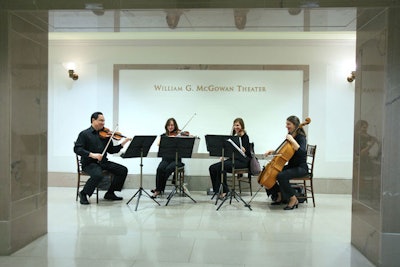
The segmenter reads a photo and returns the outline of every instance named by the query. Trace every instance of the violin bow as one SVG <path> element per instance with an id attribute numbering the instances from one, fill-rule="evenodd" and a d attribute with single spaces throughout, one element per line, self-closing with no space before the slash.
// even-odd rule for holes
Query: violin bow
<path id="1" fill-rule="evenodd" d="M 188 121 L 183 127 L 181 130 L 182 132 L 185 128 L 193 118 L 196 114 L 195 112 L 190 119 Z"/>
<path id="2" fill-rule="evenodd" d="M 110 137 L 108 142 L 102 153 L 102 155 L 103 157 L 105 153 L 108 148 L 108 147 L 111 142 L 114 135 L 118 128 L 118 124 L 117 124 L 114 131 L 113 131 L 111 136 Z"/>

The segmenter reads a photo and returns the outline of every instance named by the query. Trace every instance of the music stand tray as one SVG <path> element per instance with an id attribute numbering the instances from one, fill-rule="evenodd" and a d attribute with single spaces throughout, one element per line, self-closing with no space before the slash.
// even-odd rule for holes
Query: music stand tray
<path id="1" fill-rule="evenodd" d="M 181 193 L 185 196 L 189 197 L 192 201 L 196 203 L 196 201 L 189 195 L 187 193 L 180 180 L 178 182 L 178 159 L 185 158 L 191 158 L 192 156 L 193 146 L 195 142 L 196 137 L 188 137 L 184 136 L 180 137 L 175 137 L 161 136 L 160 144 L 159 148 L 158 157 L 162 157 L 175 159 L 175 179 L 176 183 L 174 188 L 167 198 L 166 207 L 170 201 L 177 191 L 177 188 L 179 188 Z"/>
<path id="2" fill-rule="evenodd" d="M 137 211 L 138 205 L 143 192 L 151 199 L 159 205 L 160 205 L 155 199 L 151 198 L 151 196 L 143 189 L 142 182 L 143 177 L 142 173 L 143 163 L 143 157 L 147 156 L 150 148 L 156 138 L 156 134 L 151 136 L 135 136 L 132 140 L 129 146 L 125 152 L 125 153 L 120 156 L 123 158 L 129 158 L 140 157 L 140 186 L 136 193 L 133 195 L 127 203 L 127 206 L 130 202 L 130 201 L 138 195 L 137 201 L 136 204 L 135 211 Z"/>
<path id="3" fill-rule="evenodd" d="M 235 157 L 243 157 L 242 153 L 238 151 L 235 147 L 231 142 L 235 143 L 237 148 L 239 145 L 239 136 L 217 135 L 205 135 L 207 150 L 211 156 L 224 157 L 228 157 L 228 156 L 232 158 L 232 173 L 234 173 L 235 167 Z M 237 201 L 241 200 L 244 204 L 244 206 L 252 210 L 249 204 L 244 201 L 241 197 L 235 190 L 235 177 L 233 177 L 233 185 L 218 207 L 217 210 L 221 209 L 220 208 L 229 197 L 231 205 L 232 201 L 234 197 Z M 224 169 L 224 161 L 222 161 L 221 170 L 221 182 L 220 187 L 218 192 L 214 192 L 213 199 L 216 194 L 221 194 L 223 191 L 223 179 L 225 170 Z M 218 202 L 218 196 L 216 199 L 215 206 Z M 230 142 L 227 140 L 231 140 Z"/>

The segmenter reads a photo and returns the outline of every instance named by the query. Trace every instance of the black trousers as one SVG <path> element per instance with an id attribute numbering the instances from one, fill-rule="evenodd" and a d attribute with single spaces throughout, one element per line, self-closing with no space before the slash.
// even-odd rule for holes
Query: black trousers
<path id="1" fill-rule="evenodd" d="M 283 170 L 277 175 L 277 182 L 279 183 L 274 186 L 275 187 L 281 192 L 282 200 L 289 200 L 289 198 L 295 195 L 295 191 L 292 187 L 290 181 L 292 178 L 305 176 L 308 172 L 308 170 L 302 167 L 296 167 L 288 168 L 288 166 L 284 166 Z"/>
<path id="2" fill-rule="evenodd" d="M 175 167 L 176 163 L 175 159 L 163 159 L 160 163 L 157 168 L 156 175 L 156 191 L 160 192 L 165 190 L 166 184 L 167 181 L 170 175 L 175 171 Z M 180 161 L 182 160 L 178 160 L 178 167 L 181 167 L 185 165 Z"/>
<path id="3" fill-rule="evenodd" d="M 109 161 L 98 163 L 92 163 L 82 169 L 91 176 L 86 183 L 82 191 L 89 196 L 91 196 L 96 188 L 103 178 L 103 170 L 106 170 L 113 174 L 113 179 L 110 186 L 108 190 L 109 192 L 120 191 L 122 190 L 125 181 L 127 176 L 128 170 L 126 167 L 120 164 Z"/>
<path id="4" fill-rule="evenodd" d="M 233 168 L 232 163 L 232 159 L 228 159 L 224 161 L 224 167 L 222 171 L 222 162 L 218 162 L 214 164 L 212 164 L 209 168 L 209 172 L 211 180 L 214 193 L 220 192 L 219 191 L 219 190 L 221 183 L 221 174 L 223 174 L 223 181 L 222 183 L 223 187 L 223 191 L 224 193 L 228 192 L 229 189 L 227 183 L 227 177 L 226 173 L 228 172 L 231 173 Z M 249 166 L 249 160 L 245 159 L 241 160 L 236 160 L 235 158 L 235 169 L 244 168 L 250 167 Z"/>

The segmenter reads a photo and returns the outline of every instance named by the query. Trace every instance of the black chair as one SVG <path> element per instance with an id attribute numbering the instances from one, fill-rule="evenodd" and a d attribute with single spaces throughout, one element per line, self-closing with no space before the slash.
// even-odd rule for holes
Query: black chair
<path id="1" fill-rule="evenodd" d="M 247 187 L 249 191 L 251 196 L 252 196 L 252 177 L 250 168 L 244 168 L 240 169 L 235 169 L 233 175 L 238 182 L 237 184 L 239 188 L 239 192 L 240 196 L 242 192 L 242 184 L 244 183 L 248 185 Z M 254 142 L 250 143 L 251 149 L 252 154 L 254 154 Z"/>
<path id="2" fill-rule="evenodd" d="M 309 167 L 309 172 L 306 176 L 302 177 L 296 177 L 289 180 L 294 182 L 303 181 L 302 185 L 304 188 L 304 196 L 300 196 L 297 198 L 301 199 L 305 199 L 308 204 L 308 198 L 312 198 L 313 203 L 313 207 L 315 207 L 315 201 L 313 184 L 313 180 L 314 164 L 317 145 L 308 145 L 307 143 L 307 163 Z"/>
<path id="3" fill-rule="evenodd" d="M 76 201 L 78 200 L 79 192 L 81 187 L 85 187 L 84 186 L 89 178 L 90 178 L 90 175 L 84 172 L 82 169 L 81 159 L 79 155 L 75 154 L 76 155 L 77 173 L 77 177 L 76 196 Z M 103 173 L 104 177 L 109 177 L 112 181 L 113 175 L 107 171 L 104 170 Z M 99 191 L 99 187 L 96 187 L 94 194 L 96 194 L 96 203 L 100 202 L 99 201 L 98 193 Z"/>

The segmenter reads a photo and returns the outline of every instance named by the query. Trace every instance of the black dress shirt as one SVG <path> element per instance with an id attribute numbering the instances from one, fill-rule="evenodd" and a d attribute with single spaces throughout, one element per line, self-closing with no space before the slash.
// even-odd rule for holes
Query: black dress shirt
<path id="1" fill-rule="evenodd" d="M 98 130 L 97 132 L 92 126 L 87 129 L 80 132 L 77 139 L 75 143 L 74 150 L 75 153 L 81 156 L 81 162 L 83 168 L 88 165 L 92 163 L 96 163 L 97 159 L 90 158 L 89 155 L 91 153 L 103 153 L 104 149 L 109 141 L 109 138 L 104 139 L 100 137 Z M 122 146 L 120 145 L 114 146 L 112 140 L 108 147 L 106 152 L 103 157 L 102 162 L 107 161 L 107 152 L 111 154 L 117 153 L 121 150 Z"/>

